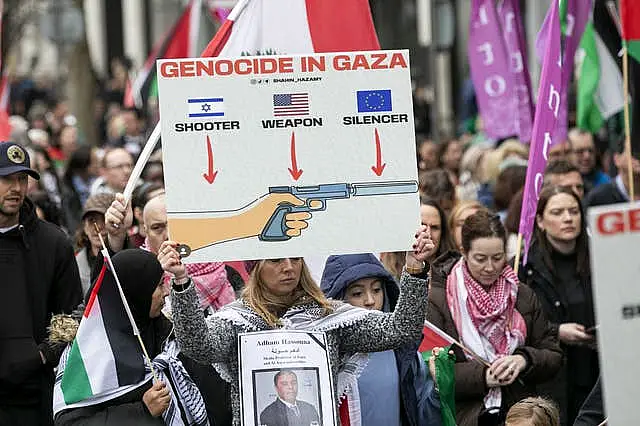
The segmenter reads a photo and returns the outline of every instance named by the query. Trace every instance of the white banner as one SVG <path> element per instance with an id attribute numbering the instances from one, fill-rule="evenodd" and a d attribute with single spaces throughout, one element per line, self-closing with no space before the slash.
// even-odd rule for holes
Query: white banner
<path id="1" fill-rule="evenodd" d="M 337 426 L 334 399 L 334 393 L 326 337 L 325 333 L 310 333 L 298 331 L 269 331 L 263 332 L 240 334 L 239 339 L 239 361 L 242 420 L 244 426 Z"/>
<path id="2" fill-rule="evenodd" d="M 638 403 L 637 384 L 640 380 L 640 366 L 638 362 L 640 327 L 640 265 L 638 248 L 640 247 L 640 203 L 596 207 L 589 210 L 590 228 L 592 232 L 591 249 L 591 260 L 596 314 L 598 325 L 598 338 L 602 381 L 608 425 L 632 425 L 638 422 L 637 407 Z"/>
<path id="3" fill-rule="evenodd" d="M 402 251 L 409 249 L 419 221 L 419 206 L 411 86 L 408 50 L 277 56 L 167 60 L 157 61 L 164 165 L 170 238 L 182 243 L 187 262 L 219 261 L 302 256 L 318 254 Z"/>

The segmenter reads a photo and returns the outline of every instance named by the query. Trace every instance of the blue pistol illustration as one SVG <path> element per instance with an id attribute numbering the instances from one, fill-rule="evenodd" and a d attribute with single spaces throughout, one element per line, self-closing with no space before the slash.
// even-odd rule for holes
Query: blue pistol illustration
<path id="1" fill-rule="evenodd" d="M 414 193 L 418 192 L 418 183 L 414 181 L 389 181 L 385 182 L 357 183 L 344 183 L 324 184 L 312 186 L 278 186 L 269 188 L 269 193 L 289 193 L 304 201 L 306 205 L 298 206 L 288 203 L 281 203 L 270 218 L 259 236 L 260 241 L 288 241 L 291 237 L 286 234 L 287 228 L 285 218 L 288 213 L 322 211 L 326 210 L 326 201 L 333 199 L 347 199 L 351 197 L 368 196 L 376 196 Z"/>

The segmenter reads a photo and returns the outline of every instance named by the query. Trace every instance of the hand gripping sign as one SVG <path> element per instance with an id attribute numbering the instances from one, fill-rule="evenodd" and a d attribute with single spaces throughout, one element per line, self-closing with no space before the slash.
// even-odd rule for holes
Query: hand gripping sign
<path id="1" fill-rule="evenodd" d="M 411 237 L 420 221 L 411 86 L 407 51 L 376 51 L 323 54 L 159 61 L 159 87 L 164 166 L 170 239 L 178 242 L 186 262 L 194 262 L 306 256 L 318 254 L 405 250 L 411 247 Z"/>

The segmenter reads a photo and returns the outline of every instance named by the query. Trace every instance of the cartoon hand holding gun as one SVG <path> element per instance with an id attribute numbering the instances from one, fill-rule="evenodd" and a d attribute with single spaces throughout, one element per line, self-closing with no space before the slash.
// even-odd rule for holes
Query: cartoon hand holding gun
<path id="1" fill-rule="evenodd" d="M 299 237 L 303 229 L 308 227 L 308 220 L 312 218 L 312 212 L 325 210 L 327 199 L 344 199 L 357 196 L 371 196 L 414 193 L 419 189 L 416 181 L 403 181 L 397 182 L 363 183 L 350 184 L 344 183 L 299 187 L 281 186 L 268 188 L 270 192 L 231 216 L 200 218 L 196 217 L 182 218 L 173 217 L 169 219 L 169 227 L 173 238 L 188 242 L 189 246 L 182 245 L 181 255 L 186 257 L 191 251 L 222 242 L 258 236 L 259 240 L 269 242 L 286 241 L 293 237 Z"/>

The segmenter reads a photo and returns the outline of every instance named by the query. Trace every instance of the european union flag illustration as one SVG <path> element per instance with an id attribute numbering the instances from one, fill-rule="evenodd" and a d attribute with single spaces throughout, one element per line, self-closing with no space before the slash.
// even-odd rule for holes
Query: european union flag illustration
<path id="1" fill-rule="evenodd" d="M 377 90 L 357 91 L 357 109 L 359 113 L 374 112 L 392 112 L 392 103 L 391 90 Z"/>

